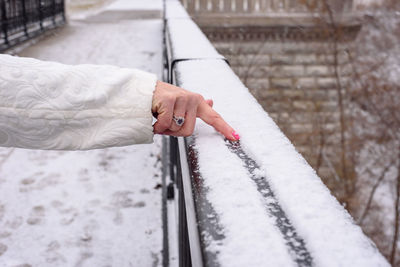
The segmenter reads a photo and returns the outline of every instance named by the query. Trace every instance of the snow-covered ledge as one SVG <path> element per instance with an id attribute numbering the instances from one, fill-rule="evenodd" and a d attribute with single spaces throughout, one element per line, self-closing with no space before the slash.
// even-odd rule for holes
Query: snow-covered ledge
<path id="1" fill-rule="evenodd" d="M 177 0 L 166 0 L 166 31 L 167 57 L 171 81 L 184 88 L 201 94 L 214 100 L 214 107 L 237 131 L 241 137 L 240 143 L 230 143 L 210 127 L 199 121 L 193 137 L 171 142 L 170 150 L 179 158 L 171 160 L 175 167 L 170 169 L 179 193 L 174 196 L 182 203 L 185 213 L 178 216 L 186 221 L 181 230 L 187 231 L 187 236 L 181 238 L 180 254 L 185 253 L 187 257 L 179 255 L 180 259 L 191 261 L 193 266 L 369 266 L 390 266 L 372 242 L 366 237 L 347 212 L 330 193 L 321 180 L 245 87 L 229 66 L 189 17 Z M 186 245 L 190 248 L 190 253 L 181 249 Z"/>

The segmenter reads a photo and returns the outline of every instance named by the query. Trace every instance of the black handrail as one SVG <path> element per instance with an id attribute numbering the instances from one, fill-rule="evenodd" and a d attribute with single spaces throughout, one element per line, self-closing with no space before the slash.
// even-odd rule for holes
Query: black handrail
<path id="1" fill-rule="evenodd" d="M 64 0 L 0 0 L 0 9 L 1 13 L 0 22 L 1 27 L 0 48 L 0 52 L 4 51 L 27 40 L 37 36 L 47 30 L 63 25 L 65 22 L 65 15 Z"/>
<path id="2" fill-rule="evenodd" d="M 178 204 L 178 240 L 179 266 L 189 267 L 194 266 L 198 267 L 207 266 L 211 267 L 220 265 L 214 252 L 205 250 L 205 243 L 200 236 L 200 228 L 207 232 L 215 240 L 222 240 L 224 236 L 218 217 L 211 204 L 206 197 L 206 189 L 201 184 L 201 178 L 199 173 L 196 152 L 192 147 L 195 142 L 195 138 L 180 138 L 170 137 L 169 145 L 165 141 L 164 144 L 168 146 L 168 154 L 164 154 L 164 157 L 168 157 L 170 166 L 169 173 L 171 181 L 170 187 L 174 185 Z M 309 253 L 305 247 L 303 239 L 298 236 L 294 228 L 276 201 L 273 208 L 270 208 L 269 213 L 274 208 L 278 208 L 279 214 L 274 214 L 278 222 L 282 222 L 280 229 L 287 242 L 287 246 L 295 256 L 295 261 L 298 266 L 312 266 L 312 259 Z M 198 55 L 181 57 L 174 55 L 167 18 L 164 21 L 164 42 L 165 46 L 164 57 L 164 66 L 167 71 L 164 79 L 173 84 L 180 85 L 177 80 L 175 67 L 177 63 L 184 61 L 203 60 L 220 60 L 230 64 L 225 58 L 217 53 L 213 56 L 199 57 Z M 240 144 L 228 144 L 229 149 L 234 153 L 241 149 Z M 266 186 L 269 190 L 269 185 L 262 184 L 263 190 Z M 290 232 L 291 238 L 286 238 L 286 234 Z M 164 262 L 164 266 L 169 266 L 168 262 Z M 249 165 L 246 159 L 244 165 Z M 167 248 L 164 245 L 164 253 Z M 168 201 L 165 197 L 163 201 Z M 164 258 L 169 256 L 164 254 Z M 200 210 L 203 212 L 195 212 Z"/>
<path id="3" fill-rule="evenodd" d="M 191 138 L 181 138 L 169 137 L 169 143 L 165 138 L 163 143 L 164 149 L 163 158 L 168 158 L 165 163 L 169 165 L 168 172 L 170 179 L 170 184 L 166 185 L 164 176 L 163 182 L 165 194 L 163 194 L 163 202 L 173 199 L 177 199 L 178 229 L 178 263 L 180 267 L 186 267 L 219 266 L 215 256 L 211 251 L 204 255 L 205 251 L 204 245 L 201 241 L 198 225 L 208 229 L 215 239 L 222 237 L 218 224 L 209 224 L 209 218 L 201 218 L 202 214 L 197 214 L 198 204 L 203 205 L 202 209 L 207 211 L 207 215 L 215 214 L 211 205 L 206 199 L 204 194 L 194 194 L 194 190 L 198 190 L 197 186 L 192 183 L 197 180 L 196 176 L 197 162 L 194 151 L 190 144 L 195 140 Z M 164 16 L 164 66 L 165 72 L 164 79 L 170 83 L 178 85 L 175 69 L 177 63 L 184 61 L 211 59 L 221 60 L 225 62 L 229 65 L 229 63 L 221 54 L 211 58 L 206 58 L 195 56 L 189 56 L 181 57 L 174 55 L 168 27 L 168 21 Z M 168 244 L 164 244 L 164 259 L 169 257 L 168 252 Z M 164 224 L 168 224 L 166 214 L 166 208 L 164 208 Z M 167 259 L 162 266 L 170 266 Z M 165 232 L 164 236 L 169 236 Z M 200 197 L 202 200 L 195 199 Z"/>
<path id="4" fill-rule="evenodd" d="M 178 197 L 178 210 L 179 266 L 183 266 L 187 267 L 194 266 L 207 266 L 212 267 L 220 265 L 214 252 L 205 250 L 205 243 L 200 236 L 200 229 L 206 232 L 215 240 L 220 240 L 225 238 L 217 215 L 212 206 L 208 201 L 206 197 L 206 190 L 201 183 L 201 176 L 198 170 L 198 163 L 196 153 L 193 147 L 196 139 L 192 137 L 186 138 L 178 138 L 170 137 L 169 150 L 169 155 L 171 167 L 170 172 L 171 179 L 175 184 Z M 243 162 L 249 172 L 249 177 L 255 181 L 259 191 L 264 198 L 268 198 L 273 201 L 267 205 L 267 213 L 276 219 L 277 226 L 285 241 L 287 248 L 290 252 L 297 266 L 313 266 L 313 260 L 303 240 L 299 235 L 278 202 L 265 177 L 260 177 L 254 175 L 254 171 L 259 169 L 257 163 L 245 153 L 240 144 L 236 142 L 227 142 L 227 146 L 231 152 L 237 155 Z M 180 82 L 176 78 L 175 71 L 173 62 L 177 62 L 195 60 L 199 58 L 175 59 L 168 57 L 170 64 L 168 75 L 170 82 L 179 86 Z M 167 50 L 170 49 L 170 43 L 167 43 Z M 219 58 L 217 59 L 226 62 L 226 60 Z M 166 54 L 171 56 L 171 52 Z"/>

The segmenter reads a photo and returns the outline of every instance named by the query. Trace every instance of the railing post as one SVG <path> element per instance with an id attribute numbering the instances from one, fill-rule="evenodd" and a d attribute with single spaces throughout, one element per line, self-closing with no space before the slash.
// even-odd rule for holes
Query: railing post
<path id="1" fill-rule="evenodd" d="M 42 7 L 42 3 L 41 5 L 42 1 L 41 0 L 37 0 L 37 6 L 39 18 L 39 25 L 42 32 L 43 30 L 43 18 Z"/>
<path id="2" fill-rule="evenodd" d="M 27 18 L 26 9 L 25 0 L 21 0 L 22 12 L 23 22 L 24 32 L 26 37 L 29 37 L 27 27 Z"/>
<path id="3" fill-rule="evenodd" d="M 52 0 L 52 10 L 53 14 L 52 19 L 54 27 L 56 24 L 56 0 Z"/>
<path id="4" fill-rule="evenodd" d="M 221 12 L 230 13 L 231 13 L 231 8 L 232 4 L 230 0 L 223 0 L 222 3 L 223 7 L 221 11 Z"/>
<path id="5" fill-rule="evenodd" d="M 61 8 L 62 14 L 62 18 L 64 23 L 66 21 L 65 12 L 65 1 L 63 0 L 61 0 L 62 10 Z"/>
<path id="6" fill-rule="evenodd" d="M 258 6 L 258 0 L 249 0 L 247 6 L 248 13 L 258 13 L 258 10 L 256 10 L 256 6 Z"/>
<path id="7" fill-rule="evenodd" d="M 186 7 L 188 11 L 190 14 L 194 14 L 196 10 L 195 5 L 195 1 L 193 0 L 187 0 L 186 5 Z"/>
<path id="8" fill-rule="evenodd" d="M 7 46 L 9 44 L 8 37 L 8 22 L 6 10 L 6 0 L 0 0 L 1 15 L 2 29 L 4 36 L 4 41 Z"/>
<path id="9" fill-rule="evenodd" d="M 188 233 L 188 229 L 186 212 L 185 199 L 184 190 L 183 192 L 182 175 L 179 160 L 177 160 L 177 179 L 176 181 L 178 189 L 178 195 L 179 193 L 178 200 L 178 228 L 179 226 L 178 236 L 179 248 L 178 246 L 179 254 L 179 267 L 192 267 L 189 238 Z M 179 153 L 177 158 L 179 159 Z"/>

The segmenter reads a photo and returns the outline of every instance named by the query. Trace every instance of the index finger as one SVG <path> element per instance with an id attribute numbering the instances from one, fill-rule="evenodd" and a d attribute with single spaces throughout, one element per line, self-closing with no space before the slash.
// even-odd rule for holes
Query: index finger
<path id="1" fill-rule="evenodd" d="M 231 126 L 227 123 L 225 121 L 217 112 L 204 101 L 202 101 L 198 107 L 197 116 L 205 122 L 213 127 L 219 132 L 227 138 L 228 140 L 235 141 L 239 140 L 240 138 L 239 136 Z"/>

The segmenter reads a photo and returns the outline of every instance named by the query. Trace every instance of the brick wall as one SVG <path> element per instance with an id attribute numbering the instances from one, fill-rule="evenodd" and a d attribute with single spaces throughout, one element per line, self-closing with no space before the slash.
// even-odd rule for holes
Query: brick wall
<path id="1" fill-rule="evenodd" d="M 218 51 L 228 59 L 233 69 L 239 76 L 259 102 L 308 161 L 331 188 L 335 190 L 335 175 L 332 169 L 340 176 L 340 151 L 340 120 L 338 104 L 338 81 L 335 74 L 335 49 L 331 42 L 294 41 L 248 40 L 243 41 L 235 40 L 214 40 L 213 42 Z M 338 62 L 338 69 L 343 90 L 346 90 L 346 84 L 352 69 L 345 49 L 351 49 L 351 42 L 344 42 L 339 45 Z"/>
<path id="2" fill-rule="evenodd" d="M 228 59 L 233 69 L 264 108 L 317 172 L 324 181 L 341 201 L 346 198 L 346 192 L 353 170 L 349 160 L 342 160 L 341 132 L 348 129 L 342 126 L 352 122 L 341 123 L 338 92 L 344 92 L 352 69 L 346 52 L 350 47 L 357 36 L 361 26 L 353 9 L 354 4 L 353 0 L 303 1 L 251 1 L 252 5 L 245 5 L 248 1 L 238 1 L 235 9 L 216 0 L 183 0 L 184 5 L 196 22 L 222 55 Z M 343 161 L 346 161 L 347 175 L 343 175 Z M 346 98 L 343 106 L 346 107 Z M 349 112 L 345 108 L 344 113 Z"/>

